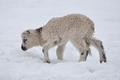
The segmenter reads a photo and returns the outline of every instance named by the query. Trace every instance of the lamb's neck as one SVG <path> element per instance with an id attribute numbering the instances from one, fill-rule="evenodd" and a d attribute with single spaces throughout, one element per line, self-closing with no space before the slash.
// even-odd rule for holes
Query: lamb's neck
<path id="1" fill-rule="evenodd" d="M 45 41 L 42 37 L 42 35 L 39 39 L 39 45 L 42 46 L 48 41 Z"/>

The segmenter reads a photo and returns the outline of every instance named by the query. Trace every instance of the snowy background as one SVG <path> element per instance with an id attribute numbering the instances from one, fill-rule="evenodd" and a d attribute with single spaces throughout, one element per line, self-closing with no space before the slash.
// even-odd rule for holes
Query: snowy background
<path id="1" fill-rule="evenodd" d="M 120 0 L 58 0 L 5 0 L 0 0 L 0 80 L 120 80 Z M 64 53 L 64 60 L 61 61 L 57 60 L 56 52 L 55 51 L 56 47 L 51 49 L 49 52 L 51 61 L 51 63 L 49 64 L 43 62 L 43 56 L 42 52 L 41 47 L 35 47 L 25 52 L 21 50 L 21 34 L 24 30 L 29 29 L 34 29 L 42 26 L 46 24 L 48 20 L 54 17 L 57 17 L 64 16 L 72 13 L 79 13 L 83 14 L 87 16 L 93 20 L 95 24 L 95 30 L 96 32 L 94 36 L 103 41 L 104 46 L 105 48 L 107 59 L 107 63 L 104 63 L 100 64 L 99 61 L 99 55 L 96 49 L 92 47 L 91 46 L 92 52 L 92 56 L 88 56 L 88 57 L 87 61 L 83 62 L 78 62 L 79 58 L 79 54 L 77 50 L 74 48 L 70 42 L 66 45 L 66 49 Z"/>

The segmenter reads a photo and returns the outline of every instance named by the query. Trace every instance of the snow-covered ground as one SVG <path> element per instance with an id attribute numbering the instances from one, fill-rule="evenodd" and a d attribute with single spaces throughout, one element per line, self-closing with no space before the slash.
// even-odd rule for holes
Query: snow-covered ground
<path id="1" fill-rule="evenodd" d="M 0 0 L 0 80 L 120 80 L 120 0 L 58 0 L 5 0 Z M 102 40 L 105 48 L 107 59 L 107 63 L 104 63 L 100 64 L 99 61 L 99 55 L 97 51 L 97 50 L 92 47 L 91 46 L 92 52 L 92 56 L 88 56 L 88 57 L 87 61 L 83 62 L 77 62 L 79 58 L 79 54 L 77 50 L 74 48 L 70 42 L 67 44 L 66 49 L 64 53 L 64 60 L 62 61 L 57 60 L 56 54 L 55 51 L 56 47 L 51 49 L 49 52 L 51 61 L 51 63 L 49 64 L 43 62 L 43 55 L 41 49 L 43 48 L 39 47 L 35 47 L 25 52 L 21 50 L 21 34 L 24 30 L 32 28 L 33 29 L 37 28 L 46 24 L 48 20 L 52 18 L 53 17 L 57 17 L 66 15 L 72 13 L 81 13 L 89 17 L 94 21 L 95 25 L 95 31 L 96 31 L 95 35 L 98 39 Z"/>

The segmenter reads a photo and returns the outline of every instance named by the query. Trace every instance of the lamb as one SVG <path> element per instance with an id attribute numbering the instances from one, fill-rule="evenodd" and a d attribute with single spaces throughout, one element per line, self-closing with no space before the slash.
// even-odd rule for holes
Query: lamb
<path id="1" fill-rule="evenodd" d="M 57 53 L 57 58 L 60 60 L 62 60 L 63 56 L 63 54 L 65 47 L 66 44 L 69 40 L 72 43 L 79 52 L 80 53 L 80 57 L 79 61 L 86 61 L 88 53 L 89 54 L 91 54 L 90 46 L 92 45 L 93 46 L 98 50 L 100 58 L 100 63 L 105 62 L 106 62 L 106 57 L 103 45 L 101 41 L 93 37 L 94 31 L 94 25 L 93 21 L 84 15 L 80 14 L 71 14 L 61 17 L 51 18 L 53 19 L 49 20 L 47 24 L 42 27 L 35 29 L 29 29 L 25 31 L 21 34 L 22 42 L 21 49 L 24 51 L 35 46 L 40 46 L 44 48 L 42 50 L 44 54 L 44 62 L 50 63 L 49 55 L 48 54 L 48 50 L 53 47 L 55 46 L 59 46 L 58 47 L 56 51 Z"/>

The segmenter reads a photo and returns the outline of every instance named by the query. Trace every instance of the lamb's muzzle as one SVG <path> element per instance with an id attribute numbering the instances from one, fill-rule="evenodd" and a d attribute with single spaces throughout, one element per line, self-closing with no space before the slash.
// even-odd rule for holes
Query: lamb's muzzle
<path id="1" fill-rule="evenodd" d="M 24 51 L 28 50 L 27 49 L 26 47 L 22 46 L 21 45 L 21 49 Z"/>

